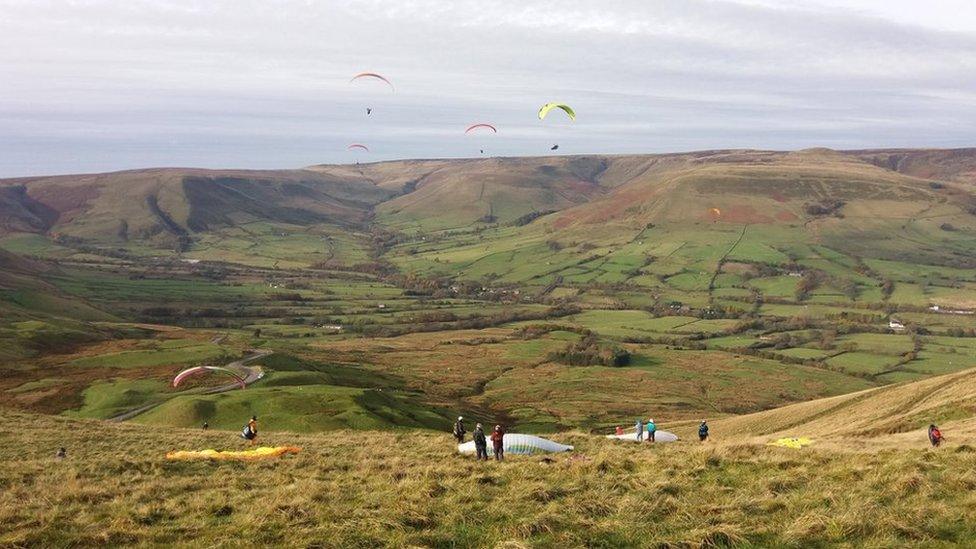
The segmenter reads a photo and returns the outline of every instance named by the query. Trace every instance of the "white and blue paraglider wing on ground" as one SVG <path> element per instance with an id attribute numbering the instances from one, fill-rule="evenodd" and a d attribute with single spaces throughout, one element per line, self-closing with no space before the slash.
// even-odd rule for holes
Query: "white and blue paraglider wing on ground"
<path id="1" fill-rule="evenodd" d="M 505 454 L 522 455 L 528 455 L 536 453 L 557 452 L 573 451 L 574 447 L 569 445 L 560 444 L 534 435 L 518 434 L 510 433 L 503 436 L 503 446 Z M 462 454 L 474 454 L 476 450 L 473 440 L 459 445 L 457 450 Z M 491 442 L 489 439 L 488 444 L 489 453 L 491 450 Z"/>
<path id="2" fill-rule="evenodd" d="M 674 433 L 658 430 L 655 433 L 655 442 L 662 443 L 671 442 L 675 442 L 679 439 Z M 631 428 L 630 431 L 620 435 L 613 434 L 607 435 L 607 438 L 627 441 L 638 442 L 638 440 L 633 428 Z M 645 440 L 647 435 L 645 433 Z"/>

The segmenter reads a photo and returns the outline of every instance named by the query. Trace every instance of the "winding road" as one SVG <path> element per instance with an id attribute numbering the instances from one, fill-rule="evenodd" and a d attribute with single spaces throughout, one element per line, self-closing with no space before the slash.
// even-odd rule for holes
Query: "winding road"
<path id="1" fill-rule="evenodd" d="M 128 420 L 160 405 L 174 397 L 189 394 L 215 394 L 234 390 L 240 388 L 240 384 L 235 381 L 223 385 L 196 391 L 189 391 L 171 395 L 164 399 L 132 409 L 109 418 L 108 421 L 119 422 Z M 274 354 L 272 350 L 261 349 L 252 351 L 248 356 L 225 365 L 226 368 L 242 371 L 245 385 L 250 385 L 263 377 L 265 372 L 259 367 L 249 367 L 246 363 Z"/>

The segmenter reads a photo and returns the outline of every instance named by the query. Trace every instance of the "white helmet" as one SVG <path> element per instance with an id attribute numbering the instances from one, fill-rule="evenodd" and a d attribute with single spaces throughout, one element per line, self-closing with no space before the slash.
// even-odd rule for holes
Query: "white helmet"
<path id="1" fill-rule="evenodd" d="M 460 421 L 464 419 L 462 418 L 464 417 L 460 416 L 458 417 L 458 421 Z"/>

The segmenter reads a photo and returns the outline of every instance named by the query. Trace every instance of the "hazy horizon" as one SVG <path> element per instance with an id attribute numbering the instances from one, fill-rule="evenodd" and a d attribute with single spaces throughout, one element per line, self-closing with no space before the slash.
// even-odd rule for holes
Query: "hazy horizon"
<path id="1" fill-rule="evenodd" d="M 478 158 L 482 148 L 488 156 L 546 156 L 550 154 L 649 154 L 713 149 L 894 148 L 951 148 L 971 146 L 976 113 L 976 4 L 953 0 L 930 6 L 907 0 L 778 0 L 621 2 L 599 7 L 583 1 L 518 3 L 355 0 L 341 3 L 278 2 L 88 2 L 65 5 L 52 1 L 0 0 L 0 177 L 180 166 L 247 169 L 296 168 L 316 164 L 422 158 Z M 558 112 L 542 123 L 535 116 L 540 105 L 553 99 L 574 105 L 579 119 L 570 124 Z M 369 82 L 348 82 L 359 71 L 376 71 L 392 79 L 397 91 Z M 465 126 L 481 121 L 496 124 L 498 135 L 464 135 Z M 350 142 L 369 143 L 368 155 L 345 150 Z"/>

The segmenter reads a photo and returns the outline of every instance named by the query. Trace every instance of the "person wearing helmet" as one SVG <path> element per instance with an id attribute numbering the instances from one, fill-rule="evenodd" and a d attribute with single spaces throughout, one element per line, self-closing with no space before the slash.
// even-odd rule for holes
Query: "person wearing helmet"
<path id="1" fill-rule="evenodd" d="M 463 422 L 463 417 L 459 416 L 456 421 L 453 428 L 453 434 L 458 444 L 464 443 L 464 436 L 466 432 Z"/>
<path id="2" fill-rule="evenodd" d="M 701 443 L 702 442 L 706 441 L 709 435 L 709 428 L 707 424 L 706 420 L 703 419 L 700 424 L 698 432 Z"/>
<path id="3" fill-rule="evenodd" d="M 476 450 L 476 459 L 488 461 L 487 446 L 487 439 L 482 424 L 477 423 L 474 431 L 473 432 L 473 439 Z"/>
<path id="4" fill-rule="evenodd" d="M 933 447 L 937 447 L 940 446 L 943 439 L 943 436 L 940 429 L 934 424 L 930 424 L 928 430 L 928 434 L 930 442 Z"/>

